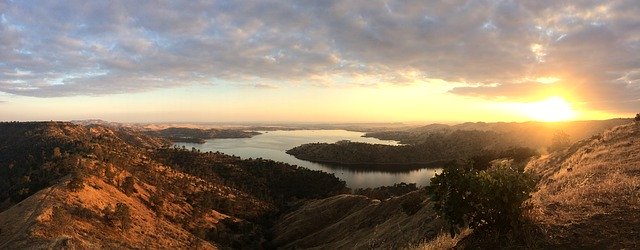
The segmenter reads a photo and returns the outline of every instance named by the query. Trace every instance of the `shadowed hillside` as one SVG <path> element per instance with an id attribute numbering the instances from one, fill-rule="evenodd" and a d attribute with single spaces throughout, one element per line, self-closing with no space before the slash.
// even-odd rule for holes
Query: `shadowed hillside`
<path id="1" fill-rule="evenodd" d="M 321 200 L 311 201 L 294 211 L 283 216 L 274 226 L 274 231 L 277 236 L 274 240 L 274 244 L 288 249 L 295 248 L 344 249 L 396 249 L 410 246 L 426 238 L 432 238 L 440 233 L 445 222 L 437 217 L 426 197 L 426 193 L 422 190 L 412 192 L 402 196 L 382 201 L 356 195 L 341 195 Z"/>

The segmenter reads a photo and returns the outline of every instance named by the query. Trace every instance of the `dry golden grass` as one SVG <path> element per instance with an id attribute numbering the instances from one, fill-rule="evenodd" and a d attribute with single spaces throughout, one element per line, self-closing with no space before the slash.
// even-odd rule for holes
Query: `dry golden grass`
<path id="1" fill-rule="evenodd" d="M 458 242 L 470 234 L 473 230 L 466 228 L 461 231 L 461 233 L 452 238 L 448 232 L 442 232 L 436 237 L 430 240 L 427 240 L 417 245 L 412 246 L 406 249 L 415 250 L 431 250 L 454 249 Z"/>
<path id="2" fill-rule="evenodd" d="M 413 244 L 417 244 L 422 239 L 436 237 L 444 225 L 444 221 L 438 217 L 428 201 L 423 202 L 423 206 L 416 214 L 408 215 L 404 213 L 401 204 L 406 201 L 417 196 L 426 197 L 419 190 L 402 196 L 383 201 L 373 200 L 363 196 L 355 195 L 340 195 L 320 200 L 308 202 L 299 209 L 283 216 L 274 226 L 274 233 L 276 237 L 272 242 L 277 246 L 286 245 L 281 247 L 288 249 L 309 248 L 322 249 L 401 249 Z"/>
<path id="3" fill-rule="evenodd" d="M 626 230 L 632 232 L 623 232 L 625 228 L 640 228 L 640 221 L 637 215 L 640 214 L 640 128 L 636 123 L 617 127 L 602 134 L 580 142 L 565 151 L 555 153 L 529 163 L 526 169 L 539 173 L 543 177 L 538 191 L 533 194 L 530 201 L 533 206 L 530 216 L 535 223 L 542 225 L 543 230 L 547 230 L 551 241 L 560 244 L 571 241 L 582 242 L 584 246 L 628 246 L 634 242 L 620 237 L 628 234 L 629 237 L 638 237 L 636 230 Z M 622 224 L 611 221 L 621 219 Z"/>

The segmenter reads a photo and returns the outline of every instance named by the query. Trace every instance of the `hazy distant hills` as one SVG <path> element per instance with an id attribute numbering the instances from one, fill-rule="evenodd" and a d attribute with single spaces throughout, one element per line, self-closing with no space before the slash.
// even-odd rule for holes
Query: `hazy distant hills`
<path id="1" fill-rule="evenodd" d="M 396 130 L 380 131 L 367 133 L 366 136 L 382 139 L 397 140 L 406 144 L 416 144 L 425 140 L 430 134 L 437 133 L 450 133 L 461 130 L 466 131 L 492 131 L 508 137 L 516 144 L 520 146 L 530 147 L 536 149 L 548 146 L 555 132 L 561 131 L 569 135 L 572 141 L 578 141 L 599 133 L 616 126 L 626 124 L 632 122 L 633 118 L 616 118 L 618 119 L 579 121 L 557 122 L 523 122 L 519 123 L 515 122 L 495 122 L 491 123 L 481 122 L 469 122 L 455 125 L 433 124 L 419 127 Z"/>
<path id="2" fill-rule="evenodd" d="M 561 132 L 567 134 L 571 142 L 581 140 L 616 126 L 632 122 L 632 119 L 613 119 L 600 121 L 583 121 L 552 123 L 531 122 L 519 123 L 466 123 L 455 125 L 434 124 L 421 127 L 399 130 L 369 132 L 365 136 L 386 140 L 397 140 L 404 144 L 399 146 L 377 145 L 344 141 L 336 143 L 311 143 L 298 146 L 286 152 L 300 159 L 324 163 L 337 164 L 356 169 L 395 171 L 404 171 L 408 169 L 422 168 L 426 166 L 438 166 L 445 162 L 457 159 L 473 157 L 488 154 L 497 154 L 509 150 L 527 148 L 543 153 L 552 142 L 552 137 L 557 133 Z"/>

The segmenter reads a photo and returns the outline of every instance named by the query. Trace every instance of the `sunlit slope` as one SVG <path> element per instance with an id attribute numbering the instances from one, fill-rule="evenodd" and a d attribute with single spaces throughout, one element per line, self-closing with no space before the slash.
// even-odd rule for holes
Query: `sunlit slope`
<path id="1" fill-rule="evenodd" d="M 71 192 L 62 183 L 40 191 L 0 214 L 0 226 L 2 230 L 0 237 L 0 248 L 14 248 L 18 249 L 31 248 L 69 248 L 88 249 L 111 248 L 187 248 L 197 246 L 203 249 L 216 249 L 213 245 L 192 235 L 191 233 L 165 217 L 158 217 L 147 205 L 150 190 L 142 186 L 137 186 L 139 194 L 134 197 L 127 196 L 115 187 L 98 178 L 92 177 L 85 181 L 87 185 L 81 191 Z M 125 230 L 110 224 L 103 217 L 103 207 L 123 202 L 130 208 L 131 222 L 131 227 Z"/>
<path id="2" fill-rule="evenodd" d="M 534 206 L 532 213 L 535 222 L 541 226 L 546 233 L 547 241 L 556 246 L 573 247 L 636 247 L 640 238 L 640 180 L 640 125 L 634 123 L 616 127 L 603 133 L 577 143 L 570 148 L 528 163 L 527 169 L 543 175 L 538 190 L 531 199 Z"/>

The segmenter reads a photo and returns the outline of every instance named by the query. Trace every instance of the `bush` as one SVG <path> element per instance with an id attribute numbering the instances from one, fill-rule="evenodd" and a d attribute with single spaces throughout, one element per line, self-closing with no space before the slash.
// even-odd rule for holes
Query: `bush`
<path id="1" fill-rule="evenodd" d="M 79 169 L 75 169 L 71 174 L 71 178 L 69 182 L 67 183 L 67 187 L 70 191 L 74 192 L 78 192 L 84 188 L 84 181 L 85 175 L 83 171 Z"/>
<path id="2" fill-rule="evenodd" d="M 551 145 L 546 150 L 550 153 L 563 149 L 567 148 L 571 145 L 571 141 L 570 136 L 563 131 L 556 131 L 553 137 L 552 138 Z"/>
<path id="3" fill-rule="evenodd" d="M 131 212 L 129 206 L 123 203 L 117 203 L 115 210 L 108 204 L 103 210 L 103 218 L 109 225 L 114 226 L 119 225 L 121 229 L 126 230 L 130 228 L 132 224 Z"/>
<path id="4" fill-rule="evenodd" d="M 126 230 L 130 228 L 132 223 L 131 215 L 129 206 L 123 203 L 116 203 L 116 208 L 114 213 L 114 217 L 119 221 L 122 229 Z"/>
<path id="5" fill-rule="evenodd" d="M 534 190 L 537 178 L 531 174 L 513 166 L 510 162 L 494 166 L 486 170 L 479 171 L 472 168 L 474 162 L 465 161 L 456 163 L 444 169 L 442 173 L 432 178 L 429 190 L 435 209 L 449 224 L 452 237 L 460 232 L 461 228 L 467 226 L 472 229 L 487 230 L 495 230 L 503 232 L 519 228 L 522 221 L 522 214 L 524 210 L 523 203 L 530 197 L 530 193 Z"/>
<path id="6" fill-rule="evenodd" d="M 136 192 L 134 185 L 135 182 L 133 177 L 131 176 L 129 176 L 124 179 L 124 180 L 121 187 L 123 192 L 128 196 Z"/>
<path id="7" fill-rule="evenodd" d="M 640 122 L 640 113 L 638 113 L 637 115 L 636 113 L 635 120 L 636 122 Z"/>

